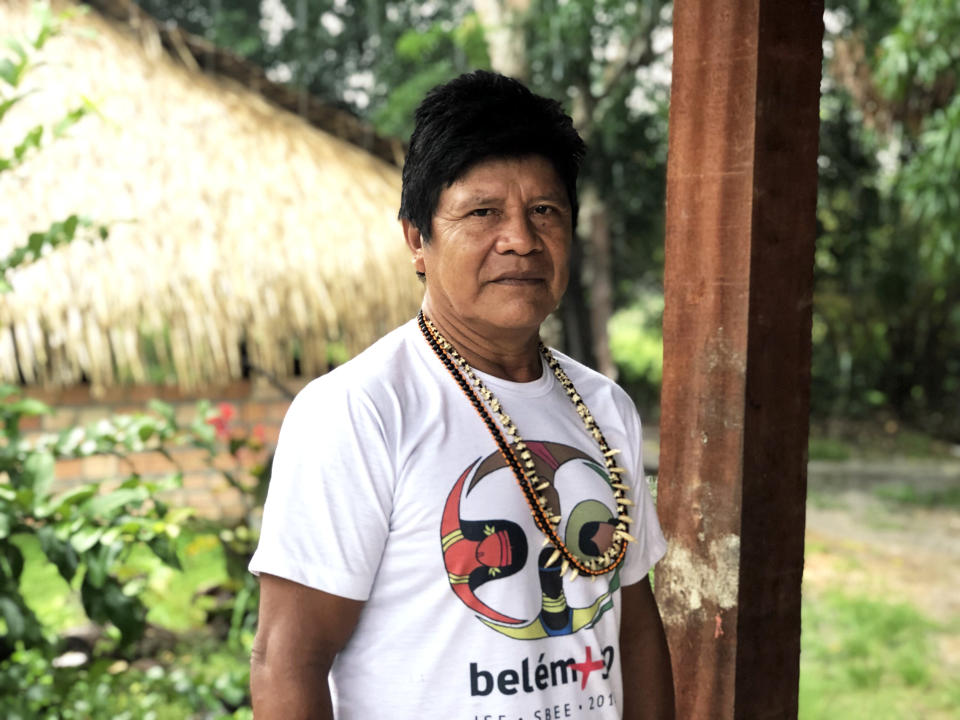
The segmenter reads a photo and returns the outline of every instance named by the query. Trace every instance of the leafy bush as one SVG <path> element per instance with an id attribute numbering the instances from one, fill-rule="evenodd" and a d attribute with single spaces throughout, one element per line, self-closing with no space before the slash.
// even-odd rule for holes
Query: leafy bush
<path id="1" fill-rule="evenodd" d="M 157 481 L 145 479 L 132 470 L 114 489 L 106 489 L 106 483 L 90 483 L 53 493 L 55 461 L 108 453 L 124 458 L 127 454 L 152 450 L 174 459 L 171 449 L 181 444 L 206 449 L 210 466 L 225 444 L 240 468 L 250 464 L 249 452 L 264 453 L 261 439 L 228 429 L 227 405 L 212 413 L 208 403 L 201 403 L 190 425 L 178 425 L 172 407 L 153 401 L 150 413 L 116 416 L 83 428 L 72 428 L 51 436 L 26 439 L 20 429 L 23 419 L 49 413 L 50 408 L 10 387 L 0 387 L 0 496 L 0 614 L 6 632 L 0 639 L 0 717 L 187 717 L 190 712 L 210 712 L 203 717 L 223 717 L 248 703 L 246 665 L 255 627 L 259 586 L 245 568 L 257 540 L 253 523 L 266 486 L 268 463 L 255 464 L 247 480 L 237 472 L 222 470 L 229 483 L 243 492 L 249 514 L 230 527 L 196 518 L 190 508 L 171 508 L 160 499 L 164 492 L 180 486 L 179 472 Z M 206 623 L 222 630 L 205 636 L 220 646 L 220 656 L 207 648 L 189 658 L 145 651 L 137 646 L 146 628 L 149 568 L 182 568 L 176 541 L 185 529 L 190 535 L 213 534 L 221 545 L 225 580 L 203 607 Z M 33 612 L 24 583 L 24 546 L 38 547 L 43 559 L 54 567 L 69 587 L 78 588 L 82 609 L 91 622 L 108 628 L 76 668 L 57 666 L 66 658 L 64 641 Z M 147 657 L 150 666 L 146 671 L 130 667 Z M 30 688 L 29 693 L 3 692 L 16 687 Z"/>
<path id="2" fill-rule="evenodd" d="M 82 605 L 89 618 L 98 623 L 112 623 L 120 632 L 122 645 L 134 643 L 144 629 L 146 609 L 135 594 L 136 586 L 118 576 L 114 570 L 136 546 L 146 547 L 166 564 L 180 567 L 171 542 L 179 533 L 185 512 L 172 512 L 156 496 L 177 484 L 176 476 L 162 481 L 146 481 L 134 472 L 115 489 L 106 492 L 95 484 L 86 484 L 56 494 L 51 492 L 55 460 L 81 458 L 96 454 L 136 452 L 155 442 L 169 442 L 175 430 L 162 416 L 125 416 L 103 421 L 85 429 L 73 428 L 54 437 L 27 440 L 20 431 L 21 419 L 51 412 L 43 403 L 21 396 L 16 388 L 0 385 L 0 439 L 0 475 L 7 481 L 0 485 L 0 613 L 7 629 L 0 643 L 0 657 L 8 657 L 18 643 L 27 648 L 52 648 L 54 641 L 25 602 L 20 584 L 24 561 L 16 539 L 29 534 L 36 537 L 44 553 L 68 584 L 79 576 Z"/>
<path id="3" fill-rule="evenodd" d="M 6 720 L 48 719 L 53 720 L 85 720 L 89 718 L 110 718 L 114 720 L 182 720 L 187 717 L 252 719 L 248 695 L 249 675 L 248 665 L 242 658 L 205 647 L 200 653 L 182 648 L 175 663 L 171 654 L 169 667 L 158 663 L 145 668 L 130 667 L 125 661 L 101 659 L 84 668 L 52 668 L 43 653 L 35 649 L 18 651 L 0 669 L 0 707 Z"/>
<path id="4" fill-rule="evenodd" d="M 620 373 L 620 382 L 637 402 L 645 407 L 658 406 L 663 370 L 663 346 L 662 323 L 664 300 L 662 292 L 647 292 L 639 294 L 633 305 L 616 312 L 609 323 L 611 353 Z"/>

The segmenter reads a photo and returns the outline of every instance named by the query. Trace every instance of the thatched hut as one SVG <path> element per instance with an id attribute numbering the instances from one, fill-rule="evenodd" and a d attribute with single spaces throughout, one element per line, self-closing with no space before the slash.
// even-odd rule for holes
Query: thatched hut
<path id="1" fill-rule="evenodd" d="M 15 291 L 0 296 L 0 381 L 59 388 L 86 381 L 93 389 L 149 382 L 198 387 L 241 377 L 249 365 L 284 377 L 297 365 L 307 377 L 326 370 L 333 344 L 351 354 L 412 315 L 421 297 L 395 216 L 399 198 L 399 145 L 377 137 L 352 116 L 269 82 L 263 72 L 182 32 L 160 26 L 127 0 L 90 0 L 91 9 L 43 50 L 44 65 L 28 77 L 32 94 L 9 113 L 0 124 L 0 154 L 6 155 L 32 126 L 52 123 L 88 97 L 99 109 L 14 171 L 0 173 L 0 258 L 30 234 L 77 212 L 110 226 L 109 240 L 73 243 L 10 275 Z M 24 35 L 31 26 L 31 0 L 4 0 L 0 5 L 0 28 L 5 35 Z"/>

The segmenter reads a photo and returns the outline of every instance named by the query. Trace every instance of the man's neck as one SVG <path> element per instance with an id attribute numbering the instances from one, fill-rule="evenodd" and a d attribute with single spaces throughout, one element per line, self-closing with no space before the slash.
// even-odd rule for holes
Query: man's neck
<path id="1" fill-rule="evenodd" d="M 528 382 L 538 379 L 543 372 L 539 350 L 539 332 L 526 330 L 499 330 L 486 333 L 469 328 L 446 317 L 442 311 L 434 312 L 428 300 L 423 305 L 423 313 L 435 326 L 440 333 L 475 370 L 515 382 Z"/>

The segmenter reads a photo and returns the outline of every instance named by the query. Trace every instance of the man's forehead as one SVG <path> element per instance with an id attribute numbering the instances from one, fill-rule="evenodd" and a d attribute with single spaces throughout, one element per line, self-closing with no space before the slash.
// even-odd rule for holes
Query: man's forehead
<path id="1" fill-rule="evenodd" d="M 549 160 L 538 156 L 522 156 L 517 158 L 498 158 L 481 161 L 473 166 L 461 175 L 442 191 L 442 195 L 447 201 L 466 202 L 494 201 L 501 199 L 517 185 L 521 185 L 525 193 L 533 198 L 567 203 L 568 199 L 566 190 L 559 175 Z"/>

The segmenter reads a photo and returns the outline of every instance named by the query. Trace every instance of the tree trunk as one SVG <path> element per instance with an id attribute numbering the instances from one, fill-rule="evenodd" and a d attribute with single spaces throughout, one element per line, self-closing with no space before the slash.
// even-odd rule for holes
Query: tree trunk
<path id="1" fill-rule="evenodd" d="M 586 184 L 582 192 L 581 216 L 585 222 L 585 233 L 589 240 L 587 250 L 587 277 L 590 290 L 589 299 L 590 336 L 595 369 L 612 379 L 617 379 L 617 370 L 610 350 L 608 323 L 613 312 L 613 277 L 609 214 L 609 209 L 592 184 Z"/>
<path id="2" fill-rule="evenodd" d="M 484 28 L 492 68 L 499 73 L 524 81 L 529 78 L 529 70 L 527 64 L 525 39 L 520 19 L 529 8 L 530 0 L 474 0 L 473 4 Z"/>

